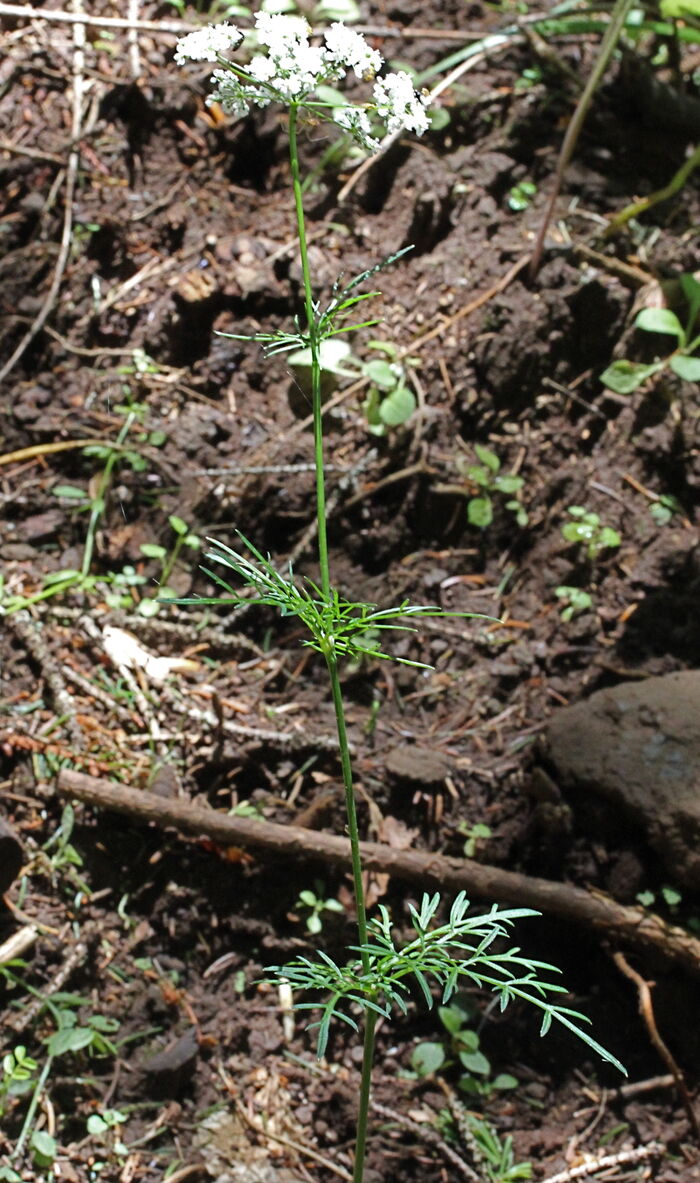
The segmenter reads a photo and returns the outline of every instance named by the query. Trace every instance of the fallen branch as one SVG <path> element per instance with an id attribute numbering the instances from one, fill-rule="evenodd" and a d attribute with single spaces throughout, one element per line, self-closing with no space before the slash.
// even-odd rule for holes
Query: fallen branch
<path id="1" fill-rule="evenodd" d="M 420 851 L 395 849 L 378 843 L 366 842 L 360 844 L 364 868 L 385 873 L 427 889 L 455 892 L 465 890 L 468 894 L 494 902 L 531 907 L 549 915 L 560 917 L 592 929 L 617 942 L 661 956 L 664 960 L 676 963 L 695 976 L 700 976 L 700 941 L 682 929 L 666 924 L 661 918 L 641 908 L 620 905 L 603 894 L 478 863 L 474 861 Z M 65 769 L 58 774 L 57 788 L 60 795 L 178 830 L 182 834 L 208 838 L 221 845 L 240 845 L 290 858 L 313 858 L 342 869 L 350 866 L 350 848 L 348 839 L 291 825 L 282 825 L 256 819 L 225 815 L 182 800 L 166 800 L 154 794 Z"/>
<path id="2" fill-rule="evenodd" d="M 22 18 L 32 21 L 40 20 L 87 25 L 98 28 L 135 29 L 157 33 L 171 33 L 180 34 L 192 30 L 195 26 L 185 21 L 152 21 L 148 20 L 134 21 L 128 18 L 120 18 L 98 15 L 91 16 L 87 14 L 37 8 L 32 5 L 21 5 L 0 3 L 0 16 Z"/>

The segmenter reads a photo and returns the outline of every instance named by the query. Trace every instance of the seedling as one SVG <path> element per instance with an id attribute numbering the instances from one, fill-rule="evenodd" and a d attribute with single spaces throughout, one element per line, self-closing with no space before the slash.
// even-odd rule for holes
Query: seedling
<path id="1" fill-rule="evenodd" d="M 99 1140 L 108 1150 L 118 1158 L 124 1158 L 129 1152 L 121 1139 L 120 1128 L 127 1120 L 126 1115 L 119 1110 L 106 1108 L 99 1113 L 94 1113 L 89 1116 L 86 1124 L 88 1133 Z"/>
<path id="2" fill-rule="evenodd" d="M 518 1080 L 510 1074 L 499 1074 L 491 1079 L 491 1064 L 481 1048 L 479 1036 L 473 1028 L 473 1022 L 477 1013 L 474 1007 L 458 995 L 450 1005 L 439 1007 L 437 1013 L 446 1035 L 442 1041 L 421 1043 L 414 1048 L 411 1058 L 411 1066 L 420 1077 L 447 1070 L 457 1064 L 465 1070 L 460 1077 L 457 1087 L 463 1092 L 473 1096 L 488 1097 L 494 1092 L 510 1090 L 517 1087 Z"/>
<path id="3" fill-rule="evenodd" d="M 616 530 L 608 526 L 603 525 L 598 514 L 587 510 L 581 506 L 570 506 L 567 511 L 573 520 L 562 526 L 561 531 L 564 538 L 570 542 L 578 543 L 585 547 L 586 555 L 590 561 L 595 562 L 601 553 L 607 549 L 617 549 L 621 544 L 621 537 Z"/>
<path id="4" fill-rule="evenodd" d="M 562 603 L 561 619 L 566 622 L 571 621 L 576 615 L 588 611 L 593 606 L 593 599 L 590 593 L 581 588 L 565 585 L 561 585 L 555 589 L 555 595 Z"/>
<path id="5" fill-rule="evenodd" d="M 467 464 L 462 458 L 458 458 L 457 465 L 462 474 L 481 490 L 479 496 L 470 498 L 467 508 L 467 517 L 470 524 L 484 530 L 492 523 L 494 515 L 494 501 L 506 497 L 510 498 L 504 504 L 505 508 L 514 514 L 518 525 L 524 527 L 528 521 L 527 512 L 519 499 L 514 495 L 520 493 L 524 485 L 524 479 L 517 474 L 501 472 L 501 461 L 495 453 L 483 445 L 476 444 L 474 449 L 480 464 Z"/>
<path id="6" fill-rule="evenodd" d="M 669 494 L 661 494 L 650 506 L 650 512 L 653 519 L 656 524 L 661 527 L 669 524 L 675 514 L 683 515 L 683 508 L 677 498 Z"/>
<path id="7" fill-rule="evenodd" d="M 693 335 L 700 307 L 700 284 L 692 274 L 683 274 L 679 281 L 687 308 L 684 327 L 676 313 L 667 308 L 647 308 L 640 311 L 635 320 L 635 327 L 643 332 L 674 337 L 678 343 L 674 351 L 649 364 L 639 363 L 624 359 L 613 362 L 601 375 L 601 381 L 609 388 L 619 394 L 628 394 L 634 392 L 653 376 L 668 369 L 686 382 L 700 382 L 700 333 Z"/>
<path id="8" fill-rule="evenodd" d="M 26 1095 L 33 1087 L 33 1081 L 39 1069 L 38 1062 L 28 1055 L 25 1045 L 17 1045 L 13 1050 L 5 1055 L 2 1060 L 2 1076 L 0 1080 L 0 1117 L 5 1116 L 10 1110 L 13 1099 Z"/>
<path id="9" fill-rule="evenodd" d="M 672 912 L 677 911 L 678 907 L 682 900 L 682 894 L 675 889 L 669 886 L 662 886 L 660 890 L 660 894 L 666 907 Z M 636 900 L 645 907 L 652 907 L 656 901 L 656 896 L 654 892 L 650 890 L 646 890 L 637 894 Z"/>
<path id="10" fill-rule="evenodd" d="M 385 435 L 389 429 L 401 426 L 409 420 L 416 407 L 416 397 L 406 384 L 406 365 L 416 364 L 417 359 L 410 358 L 401 363 L 397 348 L 390 342 L 375 340 L 368 342 L 368 347 L 383 352 L 385 357 L 365 362 L 362 367 L 363 374 L 370 379 L 371 384 L 363 405 L 370 433 L 379 436 Z"/>
<path id="11" fill-rule="evenodd" d="M 175 534 L 175 540 L 170 550 L 160 544 L 150 543 L 142 543 L 139 550 L 147 558 L 159 559 L 163 563 L 158 581 L 160 596 L 171 596 L 175 594 L 168 586 L 168 582 L 183 547 L 198 551 L 202 545 L 199 537 L 191 532 L 186 522 L 178 515 L 170 515 L 167 520 Z M 151 617 L 156 614 L 160 606 L 157 599 L 145 598 L 140 601 L 138 609 L 140 615 Z"/>
<path id="12" fill-rule="evenodd" d="M 495 1129 L 479 1115 L 470 1112 L 466 1116 L 469 1130 L 483 1157 L 483 1165 L 489 1183 L 517 1183 L 522 1180 L 532 1179 L 532 1165 L 526 1162 L 516 1163 L 514 1157 L 512 1136 L 508 1135 L 502 1140 Z"/>
<path id="13" fill-rule="evenodd" d="M 481 842 L 491 836 L 492 832 L 489 826 L 483 823 L 468 824 L 470 823 L 463 821 L 458 824 L 458 832 L 465 837 L 463 852 L 465 856 L 470 859 L 474 857 Z"/>
<path id="14" fill-rule="evenodd" d="M 515 212 L 522 212 L 530 206 L 537 192 L 537 186 L 532 182 L 523 180 L 511 188 L 508 195 L 508 207 Z"/>
<path id="15" fill-rule="evenodd" d="M 25 1046 L 19 1045 L 3 1058 L 0 1085 L 0 1116 L 8 1111 L 7 1098 L 30 1097 L 20 1131 L 8 1162 L 21 1165 L 25 1145 L 29 1148 L 34 1164 L 43 1170 L 50 1168 L 56 1158 L 57 1140 L 45 1130 L 34 1128 L 37 1110 L 48 1084 L 55 1061 L 62 1056 L 87 1052 L 100 1056 L 117 1054 L 117 1047 L 110 1038 L 119 1028 L 118 1020 L 98 1014 L 89 1014 L 82 1024 L 78 1024 L 77 1009 L 91 1006 L 90 1000 L 77 995 L 61 992 L 45 996 L 20 978 L 10 966 L 4 965 L 0 969 L 3 978 L 12 986 L 19 985 L 41 1003 L 41 1008 L 49 1013 L 55 1026 L 53 1033 L 42 1039 L 46 1051 L 41 1063 L 28 1055 Z M 0 1167 L 0 1179 L 6 1183 L 15 1183 L 23 1177 L 10 1164 Z"/>
<path id="16" fill-rule="evenodd" d="M 67 804 L 63 809 L 60 823 L 55 832 L 42 847 L 41 860 L 45 864 L 53 881 L 65 876 L 71 886 L 88 895 L 92 894 L 88 886 L 78 874 L 76 868 L 81 868 L 83 864 L 82 858 L 71 842 L 75 821 L 75 814 L 72 804 Z"/>
<path id="17" fill-rule="evenodd" d="M 368 348 L 383 352 L 387 356 L 363 362 L 358 359 L 347 342 L 334 336 L 320 343 L 319 352 L 321 372 L 321 396 L 324 401 L 334 389 L 338 378 L 350 378 L 367 377 L 370 382 L 368 393 L 362 405 L 370 433 L 382 437 L 390 429 L 405 424 L 416 409 L 416 398 L 406 384 L 406 366 L 416 364 L 417 359 L 409 358 L 401 363 L 398 349 L 391 342 L 375 340 L 368 342 Z M 311 350 L 307 348 L 290 353 L 288 360 L 296 381 L 306 398 L 311 402 L 312 366 Z"/>
<path id="18" fill-rule="evenodd" d="M 384 66 L 381 55 L 358 34 L 338 23 L 326 28 L 322 44 L 312 44 L 306 21 L 262 12 L 254 17 L 258 42 L 267 52 L 239 63 L 231 58 L 244 36 L 230 24 L 198 30 L 179 41 L 174 60 L 181 64 L 189 60 L 215 62 L 213 99 L 236 119 L 251 109 L 286 101 L 289 155 L 303 286 L 303 316 L 296 316 L 293 330 L 254 334 L 268 356 L 308 349 L 314 446 L 319 582 L 298 581 L 288 566 L 282 572 L 247 539 L 239 534 L 239 550 L 212 541 L 207 572 L 220 591 L 219 595 L 188 602 L 234 605 L 241 602 L 272 606 L 301 624 L 307 645 L 324 659 L 334 708 L 344 789 L 358 935 L 346 962 L 336 963 L 322 950 L 316 960 L 302 958 L 269 971 L 303 997 L 310 991 L 322 999 L 297 1002 L 298 1009 L 318 1009 L 318 1054 L 327 1052 L 331 1021 L 338 1019 L 356 1030 L 361 1017 L 364 1037 L 353 1183 L 363 1183 L 376 1022 L 395 1008 L 406 1012 L 416 986 L 430 1007 L 437 991 L 446 1005 L 465 981 L 493 990 L 503 1007 L 516 996 L 541 1009 L 543 1034 L 554 1019 L 575 1032 L 607 1059 L 613 1058 L 578 1026 L 582 1017 L 551 998 L 563 989 L 544 978 L 542 964 L 520 956 L 516 949 L 498 942 L 516 918 L 533 914 L 530 910 L 492 908 L 480 916 L 471 915 L 465 893 L 460 893 L 443 921 L 439 896 L 424 895 L 419 905 L 409 905 L 409 919 L 416 936 L 406 944 L 396 936 L 386 907 L 371 921 L 367 916 L 358 820 L 340 669 L 345 660 L 395 660 L 424 669 L 422 662 L 390 655 L 382 643 L 388 629 L 409 630 L 421 618 L 450 615 L 435 607 L 403 603 L 387 608 L 342 598 L 331 582 L 326 522 L 322 381 L 322 347 L 327 340 L 376 324 L 374 320 L 348 324 L 348 318 L 372 293 L 359 294 L 362 285 L 407 252 L 403 250 L 347 281 L 337 280 L 325 305 L 313 296 L 298 148 L 299 116 L 310 117 L 315 124 L 333 122 L 352 135 L 367 153 L 377 149 L 369 112 L 391 132 L 403 130 L 422 134 L 429 126 L 425 103 L 404 71 L 386 74 L 374 83 L 371 98 L 361 105 L 330 103 L 319 91 L 353 71 L 358 81 L 370 79 Z M 242 584 L 250 594 L 244 597 L 235 589 Z"/>
<path id="19" fill-rule="evenodd" d="M 306 889 L 300 892 L 297 902 L 297 907 L 309 910 L 309 914 L 306 918 L 306 926 L 309 932 L 315 935 L 321 932 L 323 927 L 322 913 L 325 911 L 343 915 L 345 910 L 340 901 L 334 898 L 324 898 L 325 886 L 321 881 L 315 879 L 314 886 L 315 890 Z"/>

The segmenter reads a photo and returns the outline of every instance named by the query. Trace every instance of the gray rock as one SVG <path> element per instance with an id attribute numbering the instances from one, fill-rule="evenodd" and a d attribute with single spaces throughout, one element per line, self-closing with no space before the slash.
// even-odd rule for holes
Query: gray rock
<path id="1" fill-rule="evenodd" d="M 546 739 L 548 755 L 556 769 L 557 779 L 574 804 L 577 796 L 591 793 L 603 798 L 644 830 L 649 842 L 674 880 L 693 889 L 700 887 L 700 671 L 687 671 L 626 683 L 593 694 L 588 699 L 558 712 L 547 726 Z"/>
<path id="2" fill-rule="evenodd" d="M 450 761 L 442 752 L 427 748 L 404 744 L 389 751 L 385 759 L 385 767 L 390 776 L 397 781 L 406 783 L 414 787 L 418 785 L 430 788 L 435 788 L 442 784 L 451 771 Z"/>

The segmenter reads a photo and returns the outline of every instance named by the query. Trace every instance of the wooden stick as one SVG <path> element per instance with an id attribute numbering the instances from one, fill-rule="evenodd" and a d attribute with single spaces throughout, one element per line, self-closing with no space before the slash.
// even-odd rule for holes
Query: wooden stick
<path id="1" fill-rule="evenodd" d="M 651 988 L 654 983 L 647 982 L 627 961 L 624 955 L 618 951 L 613 956 L 614 963 L 627 978 L 633 982 L 637 989 L 640 1013 L 645 1024 L 651 1043 L 672 1075 L 681 1101 L 686 1112 L 691 1130 L 696 1143 L 700 1145 L 700 1127 L 692 1103 L 684 1075 L 658 1030 L 652 1001 Z"/>
<path id="2" fill-rule="evenodd" d="M 169 33 L 182 34 L 196 27 L 191 22 L 179 21 L 157 21 L 143 20 L 135 22 L 127 18 L 119 18 L 104 16 L 95 16 L 67 11 L 36 8 L 30 5 L 21 5 L 0 3 L 0 17 L 5 16 L 23 18 L 31 21 L 40 20 L 67 23 L 77 23 L 99 28 L 136 29 L 158 33 Z"/>
<path id="3" fill-rule="evenodd" d="M 423 851 L 399 850 L 375 842 L 362 842 L 361 853 L 365 869 L 383 872 L 426 889 L 454 892 L 462 890 L 487 901 L 530 907 L 590 928 L 607 937 L 682 966 L 689 973 L 700 977 L 700 941 L 684 930 L 667 924 L 646 909 L 620 905 L 608 896 L 569 885 L 541 879 L 463 859 Z M 227 815 L 180 800 L 165 800 L 156 795 L 63 768 L 57 778 L 58 794 L 177 830 L 182 834 L 205 837 L 223 845 L 241 845 L 289 858 L 313 858 L 339 868 L 350 867 L 350 848 L 348 839 L 295 826 Z"/>

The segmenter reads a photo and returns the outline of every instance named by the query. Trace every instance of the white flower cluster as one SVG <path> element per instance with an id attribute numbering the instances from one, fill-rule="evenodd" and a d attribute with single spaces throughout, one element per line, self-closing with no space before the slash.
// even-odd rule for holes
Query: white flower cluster
<path id="1" fill-rule="evenodd" d="M 325 32 L 323 47 L 310 44 L 311 31 L 304 18 L 263 12 L 255 16 L 257 41 L 268 52 L 256 54 L 246 67 L 224 61 L 226 51 L 239 45 L 243 37 L 241 31 L 228 24 L 209 27 L 190 34 L 178 42 L 174 60 L 181 64 L 188 59 L 218 61 L 226 67 L 213 72 L 212 79 L 214 90 L 209 101 L 220 103 L 226 113 L 239 117 L 247 113 L 251 104 L 263 107 L 274 101 L 301 103 L 307 100 L 312 103 L 315 116 L 331 118 L 368 150 L 375 151 L 379 142 L 373 137 L 368 111 L 374 109 L 392 133 L 406 128 L 420 135 L 429 127 L 424 98 L 417 94 L 407 73 L 388 74 L 374 84 L 373 102 L 364 106 L 342 105 L 329 108 L 310 98 L 319 85 L 344 78 L 350 69 L 360 79 L 371 80 L 382 67 L 383 59 L 360 34 L 337 21 Z"/>
<path id="2" fill-rule="evenodd" d="M 374 87 L 374 99 L 378 115 L 385 121 L 389 133 L 404 129 L 413 131 L 420 136 L 427 130 L 429 123 L 424 104 L 416 93 L 409 75 L 403 70 L 378 80 Z"/>
<path id="3" fill-rule="evenodd" d="M 174 59 L 179 65 L 188 60 L 197 60 L 216 61 L 230 49 L 237 47 L 243 39 L 243 34 L 235 26 L 228 24 L 221 24 L 213 26 L 208 26 L 193 32 L 180 39 L 177 44 Z"/>

